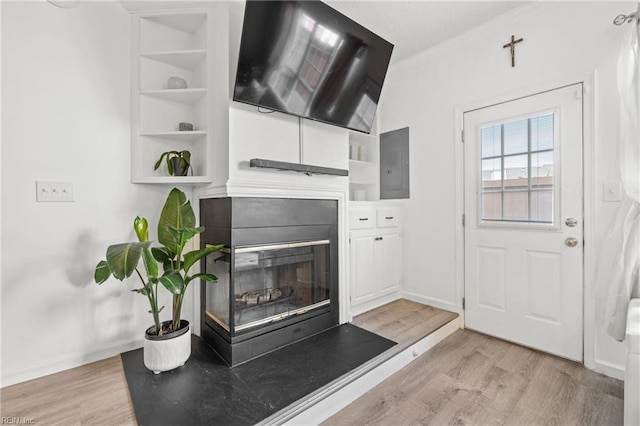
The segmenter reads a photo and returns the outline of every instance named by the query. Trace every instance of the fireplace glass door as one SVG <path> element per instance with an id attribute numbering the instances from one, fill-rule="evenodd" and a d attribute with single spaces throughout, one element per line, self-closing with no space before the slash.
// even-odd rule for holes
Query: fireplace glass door
<path id="1" fill-rule="evenodd" d="M 206 300 L 206 316 L 234 335 L 305 313 L 330 304 L 329 240 L 320 240 L 257 246 L 228 248 L 219 258 L 207 259 L 207 269 L 218 277 L 218 283 L 207 285 Z"/>

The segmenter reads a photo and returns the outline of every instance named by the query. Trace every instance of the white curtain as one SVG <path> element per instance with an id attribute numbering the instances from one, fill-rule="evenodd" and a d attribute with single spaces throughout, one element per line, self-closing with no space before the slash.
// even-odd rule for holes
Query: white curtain
<path id="1" fill-rule="evenodd" d="M 626 319 L 629 300 L 633 297 L 640 297 L 640 118 L 640 83 L 639 36 L 640 26 L 637 19 L 632 23 L 624 24 L 623 29 L 626 33 L 618 55 L 617 76 L 620 103 L 619 114 L 620 118 L 618 143 L 621 179 L 624 190 L 624 198 L 620 206 L 615 220 L 606 238 L 599 261 L 599 266 L 596 284 L 598 289 L 606 289 L 605 327 L 608 333 L 617 340 L 624 341 L 626 326 Z M 636 17 L 640 16 L 640 2 Z"/>

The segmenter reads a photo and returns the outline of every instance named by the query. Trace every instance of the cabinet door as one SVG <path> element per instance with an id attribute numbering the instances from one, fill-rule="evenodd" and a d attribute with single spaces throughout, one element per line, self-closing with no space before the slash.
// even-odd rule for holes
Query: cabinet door
<path id="1" fill-rule="evenodd" d="M 378 291 L 376 287 L 377 280 L 375 262 L 375 248 L 380 241 L 376 241 L 372 233 L 367 233 L 351 237 L 350 253 L 351 261 L 351 303 L 354 305 L 364 302 L 377 296 Z"/>
<path id="2" fill-rule="evenodd" d="M 401 250 L 400 237 L 398 233 L 391 233 L 389 234 L 381 234 L 375 242 L 375 263 L 377 271 L 378 289 L 380 294 L 396 291 L 399 287 L 401 274 Z"/>

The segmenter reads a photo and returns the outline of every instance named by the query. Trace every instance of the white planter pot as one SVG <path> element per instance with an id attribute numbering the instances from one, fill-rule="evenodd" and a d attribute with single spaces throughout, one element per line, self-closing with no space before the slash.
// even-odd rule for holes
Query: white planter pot
<path id="1" fill-rule="evenodd" d="M 189 323 L 185 320 L 181 320 L 182 327 L 177 331 L 161 336 L 156 336 L 145 333 L 145 337 L 143 349 L 144 363 L 147 368 L 157 374 L 161 372 L 172 370 L 183 365 L 191 355 L 191 336 Z"/>

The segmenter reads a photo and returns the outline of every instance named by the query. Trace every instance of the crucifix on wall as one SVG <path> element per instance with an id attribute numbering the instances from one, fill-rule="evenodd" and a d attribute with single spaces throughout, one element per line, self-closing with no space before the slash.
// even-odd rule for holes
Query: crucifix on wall
<path id="1" fill-rule="evenodd" d="M 511 66 L 515 68 L 515 45 L 523 41 L 523 37 L 516 40 L 514 35 L 512 35 L 511 38 L 511 42 L 504 45 L 503 48 L 507 48 L 507 46 L 510 50 L 511 58 Z"/>

